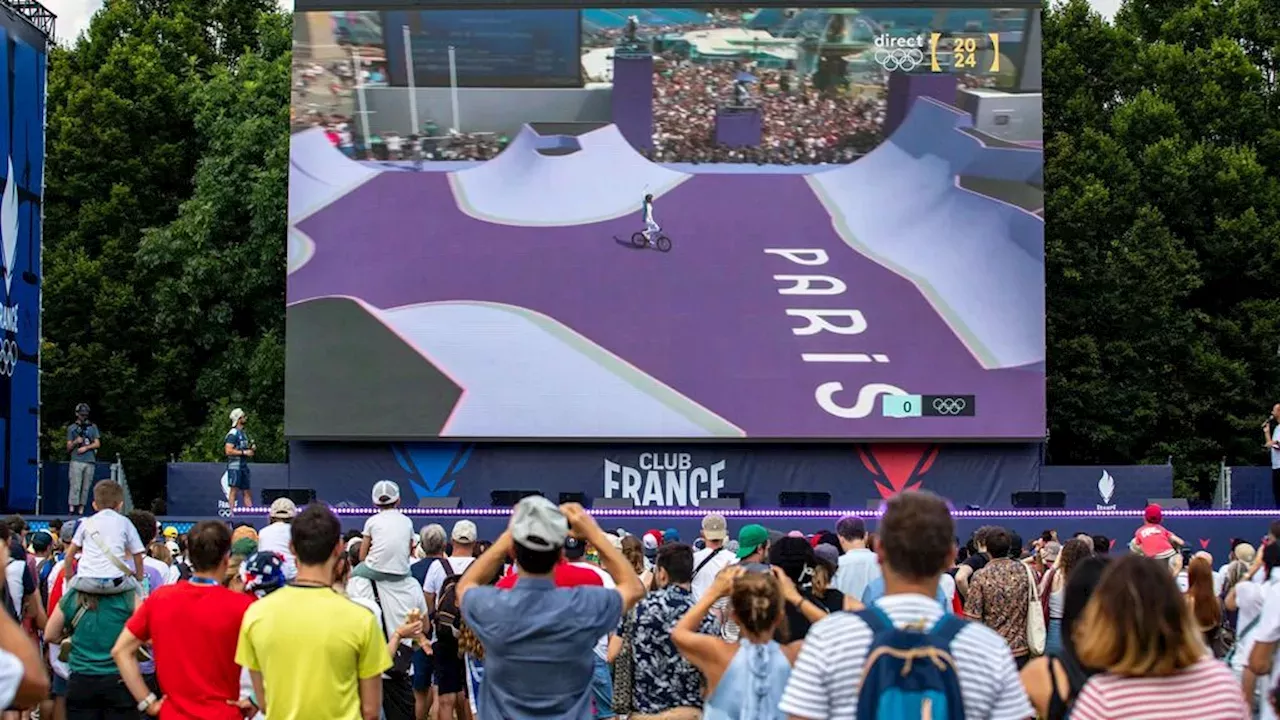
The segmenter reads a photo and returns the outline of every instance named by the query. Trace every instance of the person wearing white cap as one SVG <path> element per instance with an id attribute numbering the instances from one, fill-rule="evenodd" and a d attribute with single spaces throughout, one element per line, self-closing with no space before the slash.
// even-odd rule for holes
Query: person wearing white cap
<path id="1" fill-rule="evenodd" d="M 371 498 L 378 511 L 366 521 L 359 552 L 360 564 L 352 571 L 356 575 L 375 580 L 392 580 L 411 576 L 409 568 L 409 562 L 415 537 L 412 521 L 398 509 L 401 498 L 399 486 L 391 480 L 380 480 L 374 484 Z"/>
<path id="2" fill-rule="evenodd" d="M 294 502 L 286 497 L 281 497 L 272 502 L 269 511 L 270 523 L 258 532 L 258 552 L 279 552 L 284 558 L 283 570 L 287 579 L 292 581 L 296 576 L 296 561 L 291 549 L 292 523 L 297 514 L 298 510 Z"/>
<path id="3" fill-rule="evenodd" d="M 233 512 L 236 506 L 236 496 L 240 493 L 245 509 L 253 505 L 252 500 L 248 459 L 254 456 L 254 444 L 244 431 L 246 414 L 242 409 L 236 408 L 230 414 L 231 428 L 224 440 L 224 451 L 227 458 L 228 495 L 229 507 Z"/>
<path id="4" fill-rule="evenodd" d="M 354 568 L 346 586 L 347 597 L 380 608 L 384 634 L 389 639 L 395 629 L 411 621 L 411 615 L 423 620 L 430 614 L 421 587 L 409 571 L 409 557 L 416 539 L 411 520 L 397 509 L 400 498 L 399 488 L 394 482 L 383 480 L 376 483 L 372 495 L 373 502 L 382 509 L 367 521 L 362 537 L 351 541 L 357 543 L 363 562 Z M 415 697 L 410 672 L 414 652 L 418 649 L 413 642 L 402 639 L 398 647 L 393 671 L 383 675 L 382 711 L 386 720 L 411 720 L 415 715 Z"/>
<path id="5" fill-rule="evenodd" d="M 456 710 L 458 717 L 466 717 L 470 709 L 465 695 L 466 675 L 465 663 L 458 650 L 458 640 L 447 627 L 438 631 L 433 647 L 434 679 L 437 696 L 436 704 L 438 716 L 442 718 L 452 718 Z M 449 556 L 432 565 L 428 571 L 422 587 L 430 613 L 434 615 L 437 609 L 437 601 L 447 579 L 462 576 L 474 561 L 474 546 L 477 540 L 477 527 L 471 520 L 461 519 L 454 524 L 450 537 L 452 547 Z"/>
<path id="6" fill-rule="evenodd" d="M 615 632 L 623 613 L 631 609 L 646 592 L 633 568 L 581 505 L 570 503 L 558 508 L 544 497 L 534 496 L 522 499 L 513 510 L 508 530 L 469 569 L 456 588 L 463 618 L 485 648 L 485 678 L 476 701 L 480 718 L 585 718 L 591 716 L 591 684 L 594 666 L 593 648 L 602 634 Z M 553 574 L 569 532 L 598 549 L 603 567 L 616 582 L 616 589 L 588 586 L 556 589 Z M 508 553 L 514 553 L 520 580 L 510 591 L 487 586 L 487 582 L 500 572 Z"/>
<path id="7" fill-rule="evenodd" d="M 704 540 L 706 547 L 694 554 L 694 567 L 691 591 L 695 603 L 711 587 L 716 576 L 721 570 L 734 562 L 734 553 L 726 551 L 725 544 L 728 538 L 727 524 L 724 516 L 716 513 L 711 513 L 703 517 L 701 524 L 701 536 Z"/>

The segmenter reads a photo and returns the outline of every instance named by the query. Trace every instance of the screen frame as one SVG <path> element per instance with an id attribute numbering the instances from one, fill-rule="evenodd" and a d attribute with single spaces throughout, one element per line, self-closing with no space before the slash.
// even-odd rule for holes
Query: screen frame
<path id="1" fill-rule="evenodd" d="M 702 445 L 740 445 L 851 444 L 872 442 L 887 444 L 916 444 L 923 442 L 946 444 L 996 444 L 1043 443 L 1048 437 L 1047 390 L 1046 386 L 1045 429 L 1041 435 L 986 437 L 963 436 L 906 437 L 855 436 L 761 437 L 683 437 L 529 436 L 442 436 L 333 433 L 290 433 L 286 421 L 284 436 L 287 441 L 409 443 L 502 443 L 603 445 L 622 443 L 654 443 L 677 442 Z M 554 9 L 687 8 L 697 4 L 687 0 L 507 0 L 308 0 L 294 0 L 293 16 L 313 12 L 514 9 Z M 1043 3 L 1038 0 L 808 0 L 800 5 L 806 8 L 841 8 L 1004 9 L 1027 10 L 1029 26 L 1042 33 Z M 1025 62 L 1032 53 L 1029 42 L 1021 47 L 1015 86 L 1022 92 L 1042 92 L 1022 88 Z M 790 8 L 798 6 L 795 0 L 758 0 L 742 6 L 753 8 Z M 716 7 L 733 7 L 737 2 L 716 3 Z"/>

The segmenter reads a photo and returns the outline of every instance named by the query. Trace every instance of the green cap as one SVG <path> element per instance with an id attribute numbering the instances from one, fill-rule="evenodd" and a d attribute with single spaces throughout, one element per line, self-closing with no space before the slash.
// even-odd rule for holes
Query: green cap
<path id="1" fill-rule="evenodd" d="M 766 528 L 757 524 L 750 524 L 741 528 L 738 537 L 738 549 L 736 555 L 738 559 L 742 559 L 750 555 L 769 541 L 769 534 Z"/>

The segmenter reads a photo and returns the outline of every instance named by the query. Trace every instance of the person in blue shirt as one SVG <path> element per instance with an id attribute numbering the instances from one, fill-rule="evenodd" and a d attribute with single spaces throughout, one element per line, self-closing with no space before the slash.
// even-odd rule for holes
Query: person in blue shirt
<path id="1" fill-rule="evenodd" d="M 643 218 L 646 228 L 643 233 L 650 245 L 653 245 L 657 234 L 659 233 L 661 229 L 654 219 L 653 211 L 654 207 L 654 199 L 652 194 L 645 194 L 642 205 L 642 212 Z"/>
<path id="2" fill-rule="evenodd" d="M 592 717 L 592 682 L 596 642 L 606 633 L 615 633 L 622 618 L 646 593 L 634 569 L 581 505 L 570 503 L 558 507 L 542 496 L 523 498 L 513 510 L 509 529 L 466 570 L 457 587 L 457 598 L 466 624 L 484 647 L 484 681 L 475 700 L 478 720 L 574 718 Z M 583 586 L 557 589 L 552 576 L 569 533 L 598 550 L 602 565 L 618 587 Z M 488 586 L 484 582 L 499 572 L 509 553 L 514 553 L 520 581 L 510 591 Z"/>
<path id="3" fill-rule="evenodd" d="M 252 507 L 249 460 L 254 454 L 254 447 L 252 442 L 244 431 L 245 413 L 241 408 L 235 408 L 230 415 L 232 426 L 224 441 L 224 450 L 227 458 L 228 498 L 230 509 L 234 511 L 238 492 L 242 496 L 244 508 Z"/>
<path id="4" fill-rule="evenodd" d="M 883 576 L 878 576 L 870 581 L 864 591 L 862 598 L 862 603 L 869 606 L 885 594 L 885 585 Z M 942 584 L 943 583 L 939 583 L 936 593 L 935 598 L 943 608 L 944 614 L 954 614 L 953 609 Z"/>

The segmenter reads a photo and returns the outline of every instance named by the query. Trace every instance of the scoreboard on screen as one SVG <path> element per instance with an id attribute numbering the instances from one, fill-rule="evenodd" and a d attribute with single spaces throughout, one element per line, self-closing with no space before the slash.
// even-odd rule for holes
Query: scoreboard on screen
<path id="1" fill-rule="evenodd" d="M 882 398 L 882 413 L 884 417 L 897 418 L 945 417 L 976 417 L 976 400 L 974 395 L 904 395 L 887 395 Z"/>

